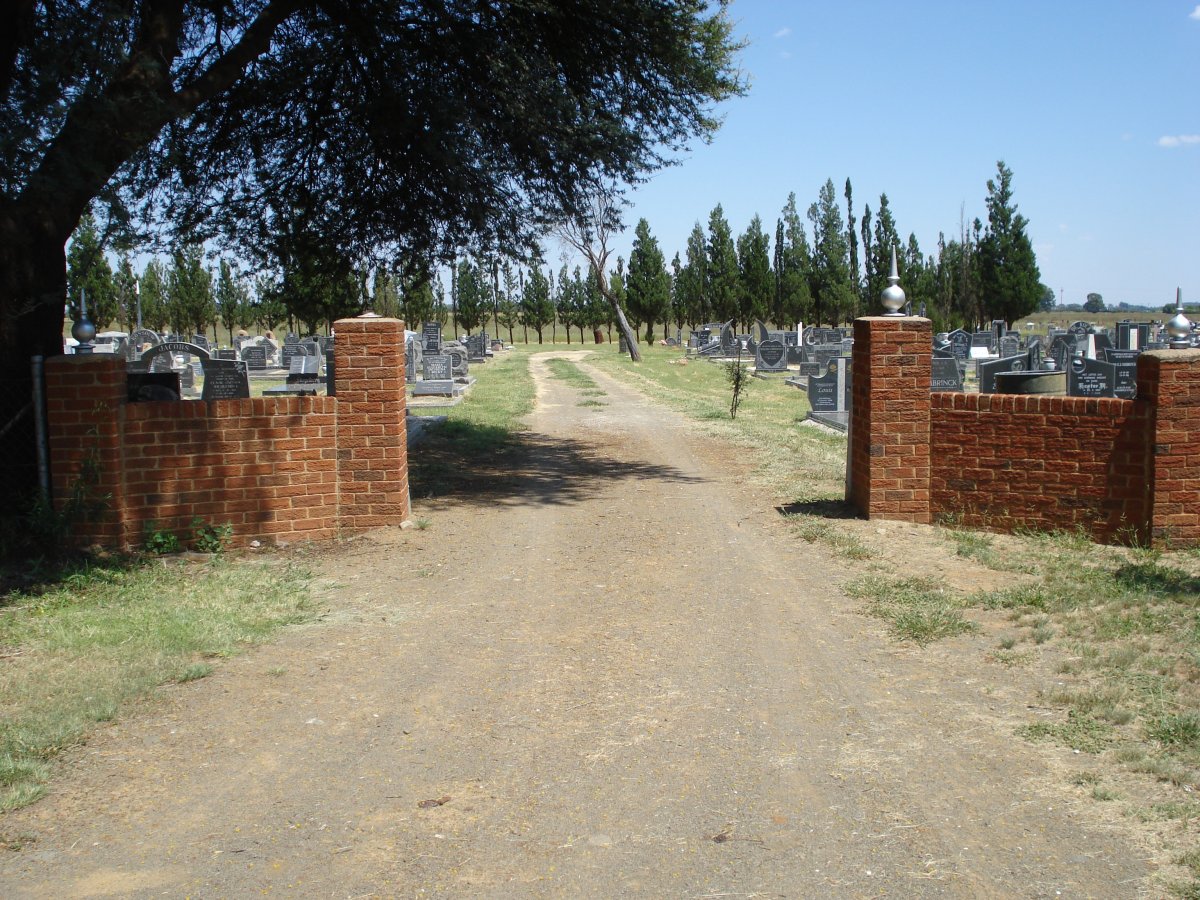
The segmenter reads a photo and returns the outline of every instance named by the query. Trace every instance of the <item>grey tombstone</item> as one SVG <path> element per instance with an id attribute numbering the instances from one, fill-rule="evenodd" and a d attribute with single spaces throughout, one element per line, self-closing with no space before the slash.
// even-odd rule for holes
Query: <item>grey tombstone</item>
<path id="1" fill-rule="evenodd" d="M 1114 364 L 1081 356 L 1071 358 L 1067 367 L 1067 392 L 1069 396 L 1084 397 L 1115 397 L 1116 377 L 1116 369 Z"/>
<path id="2" fill-rule="evenodd" d="M 962 392 L 963 388 L 963 378 L 958 362 L 951 356 L 935 357 L 931 360 L 931 391 Z"/>
<path id="3" fill-rule="evenodd" d="M 752 333 L 756 346 L 763 342 L 771 339 L 772 335 L 765 324 L 760 320 L 756 319 L 753 324 Z"/>
<path id="4" fill-rule="evenodd" d="M 758 343 L 756 352 L 755 369 L 760 372 L 787 372 L 787 347 L 780 341 L 768 339 Z"/>
<path id="5" fill-rule="evenodd" d="M 466 378 L 469 374 L 469 359 L 467 349 L 459 342 L 445 342 L 442 353 L 451 359 L 452 378 Z"/>
<path id="6" fill-rule="evenodd" d="M 825 374 L 818 377 L 810 377 L 808 381 L 808 399 L 813 412 L 822 413 L 845 412 L 849 407 L 850 385 L 850 368 L 845 358 L 835 358 L 829 365 Z"/>
<path id="7" fill-rule="evenodd" d="M 212 348 L 206 335 L 200 334 L 195 334 L 192 339 L 192 343 L 207 351 L 211 351 Z"/>
<path id="8" fill-rule="evenodd" d="M 994 353 L 996 348 L 993 342 L 994 336 L 991 331 L 979 331 L 973 333 L 971 337 L 971 349 L 985 349 L 990 353 Z"/>
<path id="9" fill-rule="evenodd" d="M 285 338 L 281 353 L 280 365 L 285 368 L 290 368 L 291 361 L 297 354 L 305 352 L 300 347 L 300 342 L 298 336 L 292 333 L 288 333 Z"/>
<path id="10" fill-rule="evenodd" d="M 740 344 L 733 327 L 733 319 L 721 325 L 720 336 L 720 348 L 723 355 L 728 356 L 736 356 L 740 348 Z"/>
<path id="11" fill-rule="evenodd" d="M 1137 349 L 1117 349 L 1109 348 L 1104 351 L 1104 361 L 1114 366 L 1114 395 L 1119 398 L 1128 399 L 1135 399 L 1137 383 L 1137 359 L 1142 351 Z"/>
<path id="12" fill-rule="evenodd" d="M 248 369 L 253 370 L 263 370 L 267 368 L 267 355 L 266 348 L 258 344 L 245 344 L 241 350 L 241 360 L 247 364 Z"/>
<path id="13" fill-rule="evenodd" d="M 201 400 L 206 401 L 233 399 L 248 399 L 250 395 L 248 372 L 248 366 L 244 361 L 222 358 L 215 358 L 203 363 L 204 382 L 202 389 Z"/>
<path id="14" fill-rule="evenodd" d="M 238 352 L 234 349 L 218 349 L 215 353 L 215 358 L 222 360 L 232 360 L 236 361 L 238 358 Z"/>
<path id="15" fill-rule="evenodd" d="M 422 376 L 424 380 L 452 380 L 452 362 L 448 355 L 439 353 L 433 354 L 428 353 L 423 357 L 422 370 Z"/>
<path id="16" fill-rule="evenodd" d="M 1093 337 L 1093 344 L 1095 352 L 1095 358 L 1104 359 L 1104 352 L 1113 348 L 1113 344 L 1109 336 L 1106 332 L 1097 332 Z"/>
<path id="17" fill-rule="evenodd" d="M 1002 357 L 1008 357 L 1017 355 L 1020 351 L 1020 338 L 1016 335 L 1006 335 L 999 339 L 999 355 Z"/>
<path id="18" fill-rule="evenodd" d="M 1076 337 L 1076 344 L 1080 343 L 1080 338 L 1086 339 L 1086 337 L 1089 332 L 1091 326 L 1087 322 L 1077 321 L 1068 326 L 1068 332 Z"/>
<path id="19" fill-rule="evenodd" d="M 1138 350 L 1145 349 L 1150 340 L 1150 323 L 1135 323 L 1127 321 L 1117 323 L 1116 344 L 1116 349 L 1125 350 Z"/>
<path id="20" fill-rule="evenodd" d="M 305 354 L 298 354 L 290 360 L 287 383 L 291 384 L 296 383 L 316 382 L 319 378 L 319 362 L 316 357 Z"/>
<path id="21" fill-rule="evenodd" d="M 1026 371 L 1028 367 L 1028 358 L 1024 353 L 1010 357 L 984 361 L 980 361 L 977 367 L 979 382 L 979 394 L 990 394 L 995 392 L 995 375 L 1002 372 Z"/>
<path id="22" fill-rule="evenodd" d="M 969 358 L 972 341 L 971 335 L 963 329 L 957 329 L 947 335 L 954 357 L 959 360 L 965 360 Z"/>
<path id="23" fill-rule="evenodd" d="M 1074 334 L 1057 334 L 1053 339 L 1048 353 L 1055 361 L 1058 370 L 1066 370 L 1068 361 L 1074 356 L 1076 341 Z"/>

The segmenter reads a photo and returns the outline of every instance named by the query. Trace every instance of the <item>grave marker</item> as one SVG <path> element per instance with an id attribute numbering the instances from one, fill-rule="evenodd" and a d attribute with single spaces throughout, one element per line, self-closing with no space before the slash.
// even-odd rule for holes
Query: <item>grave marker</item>
<path id="1" fill-rule="evenodd" d="M 1080 356 L 1070 359 L 1067 369 L 1067 392 L 1069 396 L 1086 397 L 1115 397 L 1116 373 L 1115 364 Z"/>
<path id="2" fill-rule="evenodd" d="M 756 352 L 755 367 L 758 372 L 780 372 L 787 371 L 787 348 L 780 340 L 768 339 L 759 342 Z"/>
<path id="3" fill-rule="evenodd" d="M 1114 393 L 1117 398 L 1132 399 L 1136 398 L 1137 374 L 1137 359 L 1141 352 L 1137 349 L 1115 349 L 1109 348 L 1104 351 L 1104 361 L 1113 365 L 1115 370 Z"/>

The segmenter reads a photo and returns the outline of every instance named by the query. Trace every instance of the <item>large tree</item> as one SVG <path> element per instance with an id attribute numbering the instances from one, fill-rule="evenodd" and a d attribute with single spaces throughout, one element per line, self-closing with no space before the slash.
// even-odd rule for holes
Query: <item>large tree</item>
<path id="1" fill-rule="evenodd" d="M 837 201 L 833 183 L 830 178 L 820 189 L 818 201 L 809 206 L 808 216 L 813 228 L 812 261 L 810 280 L 811 292 L 814 299 L 814 325 L 826 321 L 835 326 L 854 316 L 856 299 L 849 269 L 849 253 L 845 227 Z"/>
<path id="2" fill-rule="evenodd" d="M 67 257 L 68 300 L 73 318 L 78 315 L 81 302 L 85 305 L 89 317 L 98 330 L 102 330 L 111 322 L 115 320 L 120 312 L 113 281 L 113 274 L 105 254 L 104 245 L 92 215 L 85 215 L 74 233 Z"/>
<path id="3" fill-rule="evenodd" d="M 636 320 L 646 324 L 645 338 L 648 344 L 652 344 L 654 339 L 653 329 L 656 322 L 662 322 L 665 330 L 670 310 L 670 277 L 665 267 L 665 261 L 657 241 L 650 232 L 648 221 L 643 217 L 637 224 L 629 261 L 628 272 L 623 281 L 626 300 L 631 314 Z"/>
<path id="4" fill-rule="evenodd" d="M 633 182 L 673 158 L 690 140 L 715 130 L 712 104 L 742 90 L 723 2 L 713 11 L 701 0 L 611 0 L 605 3 L 469 2 L 462 0 L 136 0 L 10 0 L 0 13 L 0 341 L 31 353 L 59 353 L 66 295 L 64 245 L 88 207 L 101 198 L 121 224 L 168 226 L 197 241 L 219 233 L 250 257 L 300 209 L 333 255 L 356 259 L 416 250 L 423 258 L 446 258 L 459 246 L 522 247 L 550 221 L 580 211 L 598 183 Z M 2 365 L 27 385 L 28 363 L 14 352 Z"/>
<path id="5" fill-rule="evenodd" d="M 738 299 L 740 290 L 737 253 L 730 226 L 724 214 L 723 207 L 719 204 L 710 212 L 707 245 L 706 291 L 713 315 L 719 320 L 731 320 L 737 317 L 739 310 Z"/>
<path id="6" fill-rule="evenodd" d="M 986 201 L 989 222 L 978 247 L 979 271 L 986 312 L 992 319 L 1002 319 L 1010 324 L 1037 309 L 1042 296 L 1040 275 L 1031 241 L 1026 232 L 1027 220 L 1017 212 L 1012 193 L 1012 171 L 1000 160 L 997 164 L 997 179 L 987 181 L 988 195 Z"/>
<path id="7" fill-rule="evenodd" d="M 206 333 L 208 326 L 215 321 L 217 312 L 214 298 L 211 273 L 204 267 L 201 247 L 193 244 L 177 250 L 173 256 L 173 262 L 168 277 L 168 299 L 169 319 L 174 330 L 185 340 L 189 338 L 188 331 L 200 334 Z"/>
<path id="8" fill-rule="evenodd" d="M 754 319 L 765 319 L 769 317 L 769 310 L 775 289 L 770 260 L 770 240 L 763 228 L 761 218 L 756 213 L 747 229 L 737 240 L 737 252 L 739 287 L 739 317 L 743 324 L 748 326 Z"/>
<path id="9" fill-rule="evenodd" d="M 812 298 L 810 290 L 811 252 L 805 230 L 797 208 L 795 193 L 790 193 L 780 220 L 783 242 L 777 250 L 777 276 L 779 288 L 779 306 L 777 325 L 786 327 L 803 322 L 812 313 Z"/>

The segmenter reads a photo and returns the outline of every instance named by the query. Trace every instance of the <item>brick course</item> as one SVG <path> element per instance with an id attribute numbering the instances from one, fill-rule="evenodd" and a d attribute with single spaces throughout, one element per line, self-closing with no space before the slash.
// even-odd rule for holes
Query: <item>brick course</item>
<path id="1" fill-rule="evenodd" d="M 233 524 L 233 543 L 325 540 L 342 531 L 402 523 L 409 517 L 402 321 L 381 318 L 341 320 L 335 323 L 338 397 L 276 397 L 236 400 L 127 403 L 125 361 L 108 355 L 60 356 L 47 361 L 46 376 L 54 496 L 59 509 L 89 470 L 97 474 L 92 493 L 106 496 L 100 517 L 76 527 L 80 542 L 126 549 L 142 544 L 149 522 L 189 539 L 194 516 L 210 525 Z"/>
<path id="2" fill-rule="evenodd" d="M 1200 351 L 1144 351 L 1139 358 L 1137 400 L 928 392 L 931 346 L 927 319 L 877 317 L 856 320 L 847 499 L 868 517 L 922 522 L 950 518 L 971 526 L 1010 532 L 1019 528 L 1083 530 L 1097 541 L 1149 543 L 1158 546 L 1198 546 L 1200 535 Z"/>

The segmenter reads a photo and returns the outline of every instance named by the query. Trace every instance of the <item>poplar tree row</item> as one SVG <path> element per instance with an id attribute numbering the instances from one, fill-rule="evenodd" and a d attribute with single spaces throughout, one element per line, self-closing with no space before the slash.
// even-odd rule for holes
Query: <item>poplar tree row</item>
<path id="1" fill-rule="evenodd" d="M 987 182 L 987 225 L 978 218 L 949 240 L 940 233 L 935 254 L 924 255 L 914 234 L 902 241 L 886 194 L 881 195 L 875 211 L 867 204 L 856 217 L 850 179 L 844 184 L 845 215 L 832 180 L 826 180 L 803 220 L 793 192 L 776 220 L 773 244 L 758 214 L 736 239 L 720 204 L 710 213 L 706 229 L 697 221 L 684 249 L 674 255 L 669 270 L 645 219 L 639 221 L 626 274 L 619 263 L 613 282 L 620 281 L 629 316 L 645 326 L 650 341 L 655 323 L 683 325 L 735 320 L 745 327 L 757 318 L 788 328 L 798 322 L 836 325 L 879 310 L 878 299 L 887 282 L 892 248 L 896 250 L 899 278 L 915 312 L 923 309 L 944 330 L 1002 319 L 1011 322 L 1053 301 L 1053 292 L 1042 284 L 1024 218 L 1013 201 L 1011 171 L 1000 161 L 996 178 Z"/>

